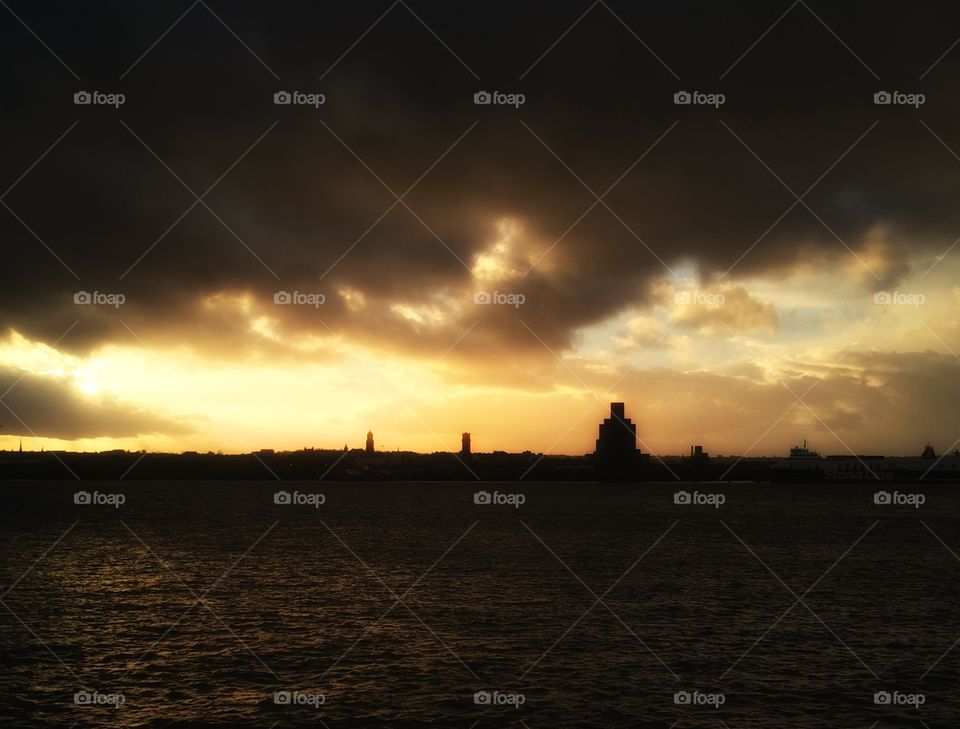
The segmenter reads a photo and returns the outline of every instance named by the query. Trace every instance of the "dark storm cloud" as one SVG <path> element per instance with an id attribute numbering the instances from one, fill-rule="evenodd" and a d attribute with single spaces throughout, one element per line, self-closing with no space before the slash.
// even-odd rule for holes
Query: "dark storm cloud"
<path id="1" fill-rule="evenodd" d="M 146 55 L 131 66 L 190 4 L 21 3 L 10 6 L 80 78 L 78 82 L 9 12 L 0 19 L 5 67 L 2 188 L 12 185 L 77 118 L 80 123 L 3 198 L 12 211 L 0 210 L 3 257 L 0 324 L 50 342 L 80 317 L 82 323 L 62 345 L 77 348 L 137 336 L 206 341 L 214 350 L 245 329 L 243 320 L 207 314 L 198 301 L 219 291 L 250 292 L 267 305 L 276 290 L 320 291 L 328 295 L 322 313 L 291 307 L 273 310 L 288 331 L 335 332 L 388 347 L 441 352 L 471 323 L 479 322 L 462 348 L 479 353 L 522 347 L 565 346 L 576 329 L 648 299 L 650 280 L 689 260 L 707 275 L 777 274 L 804 260 L 833 261 L 863 247 L 880 225 L 896 265 L 865 279 L 874 289 L 894 283 L 914 248 L 941 252 L 960 232 L 955 196 L 960 164 L 940 142 L 960 149 L 952 81 L 960 67 L 960 52 L 949 54 L 921 80 L 917 80 L 955 39 L 942 8 L 922 5 L 879 10 L 871 3 L 797 5 L 741 60 L 737 61 L 790 4 L 670 3 L 668 8 L 615 1 L 594 7 L 550 52 L 539 58 L 588 8 L 590 3 L 412 3 L 393 7 L 349 53 L 339 58 L 389 7 L 389 3 L 208 3 L 250 50 L 199 4 Z M 495 222 L 506 217 L 521 222 L 534 258 L 560 239 L 537 268 L 505 286 L 527 296 L 522 310 L 478 306 L 438 329 L 415 328 L 387 312 L 390 302 L 429 303 L 438 293 L 476 289 L 468 269 L 496 238 Z M 124 92 L 128 102 L 119 110 L 73 106 L 78 89 Z M 77 290 L 125 293 L 123 309 L 77 309 L 72 296 Z M 277 89 L 323 92 L 328 102 L 318 110 L 272 104 Z M 882 89 L 926 93 L 921 110 L 873 105 L 873 94 Z M 528 100 L 521 109 L 473 105 L 479 89 L 522 92 Z M 673 94 L 682 89 L 726 94 L 722 109 L 673 105 Z M 346 287 L 364 293 L 369 306 L 351 312 L 336 293 Z M 594 198 L 620 179 L 601 204 Z"/>
<path id="2" fill-rule="evenodd" d="M 125 437 L 149 434 L 181 435 L 192 431 L 186 426 L 140 408 L 133 408 L 113 398 L 80 395 L 71 382 L 62 377 L 29 375 L 11 368 L 0 368 L 0 391 L 5 393 L 0 411 L 0 434 L 44 437 L 69 440 L 80 438 L 109 437 Z"/>

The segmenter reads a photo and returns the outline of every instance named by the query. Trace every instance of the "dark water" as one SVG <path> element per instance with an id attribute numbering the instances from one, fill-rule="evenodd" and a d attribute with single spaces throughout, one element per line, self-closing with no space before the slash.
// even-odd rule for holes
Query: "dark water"
<path id="1" fill-rule="evenodd" d="M 523 506 L 474 504 L 474 484 L 283 484 L 285 490 L 326 495 L 321 507 L 273 504 L 276 483 L 84 483 L 84 490 L 125 495 L 122 507 L 73 504 L 77 483 L 3 483 L 0 709 L 2 727 L 477 727 L 729 727 L 957 727 L 960 723 L 960 645 L 960 570 L 960 488 L 948 486 L 899 487 L 926 496 L 921 507 L 874 505 L 874 486 L 699 485 L 700 492 L 723 492 L 723 507 L 674 504 L 675 485 L 485 484 L 487 491 L 523 492 Z M 97 692 L 123 704 L 77 706 L 74 694 Z M 275 704 L 276 691 L 299 692 L 303 705 Z M 682 690 L 714 704 L 677 705 L 673 695 Z M 476 705 L 477 691 L 499 692 L 500 705 Z M 893 700 L 923 704 L 876 705 L 878 691 L 898 692 Z"/>

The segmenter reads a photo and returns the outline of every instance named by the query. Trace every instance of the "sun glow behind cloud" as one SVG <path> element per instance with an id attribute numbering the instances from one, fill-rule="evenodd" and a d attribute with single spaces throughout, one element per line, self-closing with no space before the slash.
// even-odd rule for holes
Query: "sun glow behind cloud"
<path id="1" fill-rule="evenodd" d="M 833 428 L 853 440 L 842 428 L 856 421 L 866 443 L 874 436 L 859 420 L 872 401 L 894 392 L 899 399 L 922 373 L 899 375 L 904 366 L 948 367 L 960 336 L 960 289 L 953 283 L 960 267 L 948 260 L 925 273 L 924 262 L 898 284 L 900 291 L 925 290 L 929 294 L 922 306 L 879 305 L 870 289 L 856 284 L 861 272 L 843 267 L 799 267 L 787 276 L 704 281 L 692 269 L 654 282 L 647 301 L 578 331 L 574 346 L 555 353 L 530 337 L 534 354 L 477 359 L 466 345 L 482 312 L 473 302 L 474 289 L 507 284 L 522 291 L 525 268 L 539 253 L 516 224 L 504 219 L 497 227 L 497 238 L 475 258 L 470 286 L 458 291 L 445 289 L 412 301 L 388 301 L 357 289 L 341 288 L 338 293 L 351 317 L 387 316 L 409 328 L 410 339 L 441 334 L 449 349 L 441 354 L 393 349 L 324 326 L 305 327 L 285 319 L 289 310 L 246 292 L 220 292 L 198 302 L 199 316 L 229 316 L 247 336 L 233 357 L 206 351 L 202 342 L 147 346 L 138 336 L 101 346 L 86 355 L 71 354 L 13 333 L 0 344 L 0 366 L 21 374 L 68 383 L 87 403 L 115 402 L 183 424 L 189 432 L 169 433 L 157 428 L 134 436 L 64 439 L 53 434 L 31 440 L 48 448 L 248 451 L 263 447 L 280 448 L 356 446 L 371 427 L 381 447 L 429 451 L 455 449 L 461 431 L 472 431 L 478 448 L 580 453 L 591 449 L 596 424 L 610 400 L 627 400 L 645 446 L 659 452 L 683 452 L 688 440 L 706 441 L 714 451 L 733 452 L 752 441 L 794 401 L 784 383 L 801 392 L 817 379 L 824 380 L 809 400 L 814 413 L 798 406 L 755 452 L 780 452 L 791 440 Z M 911 365 L 910 352 L 932 351 Z M 11 448 L 16 438 L 3 435 L 0 443 Z M 504 312 L 522 321 L 523 309 Z M 908 437 L 899 431 L 890 442 Z"/>

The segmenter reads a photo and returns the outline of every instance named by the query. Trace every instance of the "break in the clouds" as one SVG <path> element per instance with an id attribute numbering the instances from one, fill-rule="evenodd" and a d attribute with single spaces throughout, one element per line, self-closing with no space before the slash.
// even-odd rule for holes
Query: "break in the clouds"
<path id="1" fill-rule="evenodd" d="M 757 292 L 789 288 L 799 275 L 845 273 L 843 287 L 864 299 L 917 280 L 959 236 L 956 78 L 960 52 L 943 54 L 956 38 L 941 8 L 881 9 L 870 3 L 772 5 L 768 2 L 643 4 L 601 3 L 356 4 L 213 2 L 193 8 L 163 38 L 159 37 L 190 5 L 135 7 L 124 4 L 15 4 L 17 13 L 57 54 L 50 53 L 10 14 L 2 23 L 6 115 L 2 123 L 3 245 L 0 325 L 34 342 L 56 345 L 83 357 L 113 345 L 168 352 L 183 348 L 223 363 L 254 353 L 265 362 L 331 363 L 352 346 L 387 357 L 448 358 L 460 368 L 446 379 L 512 385 L 526 381 L 522 369 L 569 353 L 622 316 L 635 319 L 602 347 L 694 348 L 666 330 L 688 337 L 734 333 L 792 337 L 812 309 L 838 307 L 837 290 L 799 307 Z M 123 107 L 76 106 L 72 95 L 82 89 L 125 94 Z M 279 89 L 325 95 L 322 106 L 276 105 Z M 480 90 L 524 94 L 523 106 L 474 104 Z M 664 300 L 665 293 L 724 293 L 724 306 Z M 883 90 L 925 95 L 923 106 L 874 103 Z M 675 104 L 676 93 L 723 93 L 722 106 Z M 123 295 L 121 306 L 75 304 L 76 292 Z M 275 304 L 277 292 L 299 292 L 322 304 Z M 701 369 L 717 364 L 703 354 Z"/>
<path id="2" fill-rule="evenodd" d="M 0 389 L 3 393 L 3 435 L 73 441 L 78 439 L 127 438 L 152 434 L 183 436 L 193 431 L 183 423 L 117 400 L 108 394 L 78 392 L 75 377 L 59 372 L 37 375 L 0 366 Z M 30 421 L 22 420 L 19 413 Z"/>

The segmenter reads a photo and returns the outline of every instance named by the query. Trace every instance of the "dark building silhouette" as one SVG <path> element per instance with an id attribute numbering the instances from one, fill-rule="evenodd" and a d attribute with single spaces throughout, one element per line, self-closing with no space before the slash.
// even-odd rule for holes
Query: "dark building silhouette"
<path id="1" fill-rule="evenodd" d="M 462 435 L 462 439 L 461 450 L 460 452 L 462 456 L 470 456 L 471 452 L 471 436 L 469 432 L 463 432 Z"/>
<path id="2" fill-rule="evenodd" d="M 611 415 L 600 424 L 595 453 L 600 474 L 605 478 L 616 479 L 628 478 L 634 476 L 642 462 L 642 457 L 636 447 L 636 426 L 630 419 L 625 417 L 625 407 L 623 402 L 613 402 L 611 406 Z"/>
<path id="3" fill-rule="evenodd" d="M 373 437 L 372 431 L 368 431 L 366 438 L 366 443 L 365 448 L 366 452 L 371 454 L 375 452 L 374 438 Z"/>
<path id="4" fill-rule="evenodd" d="M 936 454 L 933 446 L 929 443 L 927 443 L 923 451 L 921 458 L 925 459 L 929 459 L 936 458 Z"/>
<path id="5" fill-rule="evenodd" d="M 625 407 L 623 402 L 613 402 L 611 406 L 611 412 L 610 417 L 605 419 L 599 427 L 599 435 L 596 441 L 596 456 L 602 460 L 615 460 L 633 456 L 636 452 L 636 427 L 631 420 L 625 417 Z"/>

